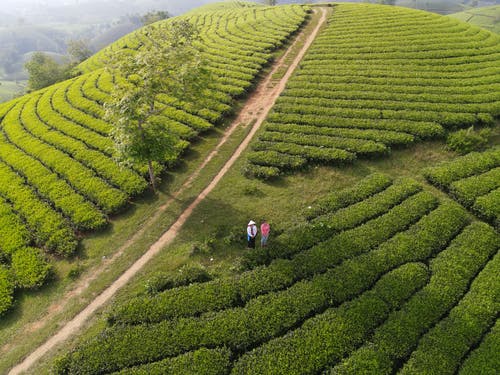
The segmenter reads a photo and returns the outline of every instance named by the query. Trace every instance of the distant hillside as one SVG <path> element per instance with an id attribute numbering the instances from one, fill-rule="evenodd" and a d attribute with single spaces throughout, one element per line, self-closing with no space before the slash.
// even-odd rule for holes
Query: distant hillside
<path id="1" fill-rule="evenodd" d="M 496 33 L 500 33 L 500 5 L 495 5 L 495 6 L 476 8 L 457 13 L 452 14 L 449 16 L 460 20 L 489 30 Z"/>

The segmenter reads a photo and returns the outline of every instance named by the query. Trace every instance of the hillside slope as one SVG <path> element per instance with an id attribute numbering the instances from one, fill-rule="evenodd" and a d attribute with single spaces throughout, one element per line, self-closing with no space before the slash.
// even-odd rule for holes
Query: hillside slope
<path id="1" fill-rule="evenodd" d="M 492 126 L 500 113 L 500 36 L 490 32 L 450 18 L 430 13 L 403 8 L 365 4 L 344 4 L 335 7 L 327 28 L 317 39 L 301 64 L 301 68 L 289 82 L 269 117 L 266 129 L 253 146 L 254 152 L 249 155 L 250 164 L 246 172 L 266 179 L 290 170 L 299 169 L 315 163 L 336 164 L 350 163 L 357 158 L 376 157 L 389 153 L 392 147 L 400 147 L 422 140 L 442 137 L 447 130 L 475 125 Z"/>
<path id="2" fill-rule="evenodd" d="M 141 166 L 131 169 L 123 168 L 113 159 L 112 142 L 108 136 L 112 126 L 103 120 L 104 110 L 103 106 L 119 77 L 112 77 L 103 68 L 92 72 L 0 105 L 0 215 L 6 235 L 0 237 L 1 273 L 7 275 L 0 287 L 0 314 L 11 306 L 14 287 L 18 288 L 39 286 L 47 275 L 47 264 L 40 249 L 62 256 L 70 256 L 77 249 L 80 233 L 103 228 L 107 225 L 109 215 L 117 213 L 126 207 L 130 198 L 141 193 L 148 187 L 141 173 Z M 177 153 L 172 160 L 165 160 L 165 165 L 173 164 L 195 136 L 219 123 L 226 114 L 231 113 L 234 98 L 243 95 L 251 86 L 255 78 L 272 57 L 272 53 L 284 43 L 303 23 L 307 14 L 305 8 L 298 6 L 270 7 L 231 7 L 229 9 L 186 16 L 189 20 L 199 26 L 201 37 L 199 43 L 214 79 L 206 90 L 205 108 L 198 110 L 191 105 L 164 94 L 162 101 L 165 109 L 158 118 L 177 138 Z M 125 39 L 130 46 L 147 48 L 148 42 L 143 30 L 130 35 Z M 14 268 L 13 262 L 18 252 L 23 255 Z"/>
<path id="3" fill-rule="evenodd" d="M 496 6 L 474 8 L 461 12 L 450 14 L 449 16 L 454 18 L 471 24 L 489 30 L 498 34 L 500 33 L 500 5 L 494 5 Z"/>

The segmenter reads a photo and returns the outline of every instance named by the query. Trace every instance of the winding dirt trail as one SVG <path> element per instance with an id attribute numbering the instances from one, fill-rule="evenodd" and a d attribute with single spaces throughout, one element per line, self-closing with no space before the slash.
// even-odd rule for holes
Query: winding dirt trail
<path id="1" fill-rule="evenodd" d="M 26 371 L 37 361 L 56 346 L 75 334 L 94 313 L 105 304 L 124 286 L 157 254 L 167 245 L 171 243 L 194 210 L 217 185 L 247 147 L 255 135 L 291 76 L 317 35 L 326 18 L 326 9 L 321 8 L 321 17 L 317 25 L 307 38 L 303 46 L 278 83 L 271 85 L 273 75 L 284 65 L 286 59 L 300 39 L 300 35 L 281 58 L 275 63 L 272 70 L 259 84 L 250 96 L 238 116 L 232 123 L 214 149 L 190 177 L 185 182 L 150 218 L 113 256 L 109 258 L 88 277 L 80 282 L 77 287 L 61 298 L 66 301 L 79 295 L 106 269 L 112 265 L 113 261 L 142 236 L 146 229 L 152 225 L 160 216 L 192 183 L 239 126 L 254 122 L 252 128 L 240 145 L 214 178 L 189 206 L 182 213 L 166 232 L 128 269 L 106 289 L 88 304 L 86 308 L 79 313 L 70 321 L 63 325 L 59 331 L 50 337 L 40 346 L 21 362 L 10 370 L 9 375 L 21 374 Z M 62 309 L 61 305 L 54 305 L 49 308 L 49 315 L 44 318 L 45 322 Z M 29 332 L 39 328 L 42 322 L 37 322 L 25 328 L 25 332 Z"/>

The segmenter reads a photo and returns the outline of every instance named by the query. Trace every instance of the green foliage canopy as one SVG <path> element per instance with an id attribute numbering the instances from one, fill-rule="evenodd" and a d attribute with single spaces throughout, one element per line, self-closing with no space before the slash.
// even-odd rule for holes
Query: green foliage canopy
<path id="1" fill-rule="evenodd" d="M 122 51 L 112 56 L 106 66 L 113 74 L 126 79 L 119 79 L 109 102 L 106 106 L 106 116 L 114 126 L 112 133 L 117 156 L 121 161 L 132 164 L 148 164 L 151 186 L 155 189 L 155 174 L 152 166 L 154 161 L 163 163 L 176 153 L 174 136 L 166 130 L 165 124 L 156 120 L 164 108 L 158 101 L 159 95 L 165 94 L 177 100 L 200 104 L 202 91 L 208 81 L 208 72 L 204 69 L 200 53 L 195 44 L 198 33 L 193 25 L 185 21 L 180 21 L 162 25 L 152 26 L 145 31 L 146 45 L 135 54 L 131 55 L 127 51 Z"/>
<path id="2" fill-rule="evenodd" d="M 25 67 L 29 74 L 28 87 L 29 92 L 49 86 L 66 78 L 67 72 L 65 65 L 58 64 L 53 58 L 46 54 L 41 52 L 35 52 L 27 63 L 26 61 Z"/>

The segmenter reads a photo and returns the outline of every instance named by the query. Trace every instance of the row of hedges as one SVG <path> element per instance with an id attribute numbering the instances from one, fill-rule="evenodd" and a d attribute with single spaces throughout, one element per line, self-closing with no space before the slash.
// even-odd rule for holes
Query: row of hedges
<path id="1" fill-rule="evenodd" d="M 75 139 L 60 132 L 56 131 L 40 119 L 37 112 L 38 105 L 35 97 L 25 103 L 20 114 L 20 121 L 25 130 L 40 140 L 49 144 L 56 149 L 69 155 L 99 176 L 100 176 L 110 184 L 118 187 L 124 192 L 132 195 L 140 193 L 146 188 L 147 184 L 138 174 L 128 169 L 118 166 L 114 160 L 108 156 L 79 140 Z"/>
<path id="2" fill-rule="evenodd" d="M 414 141 L 415 137 L 410 134 L 386 130 L 370 129 L 352 129 L 346 128 L 324 127 L 290 124 L 268 123 L 265 128 L 269 131 L 274 132 L 310 135 L 319 135 L 337 137 L 343 137 L 377 142 L 381 142 L 387 145 L 408 145 Z"/>
<path id="3" fill-rule="evenodd" d="M 26 224 L 33 242 L 44 247 L 48 250 L 56 253 L 60 255 L 67 255 L 71 254 L 76 250 L 77 242 L 76 237 L 68 223 L 60 214 L 55 211 L 46 203 L 38 198 L 35 192 L 25 184 L 21 177 L 20 177 L 4 164 L 0 162 L 0 196 L 4 197 L 11 204 L 17 215 L 19 215 Z"/>
<path id="4" fill-rule="evenodd" d="M 463 24 L 451 23 L 452 27 L 444 27 L 449 21 L 439 16 L 430 20 L 424 14 L 407 9 L 402 12 L 396 9 L 343 4 L 336 6 L 329 20 L 328 25 L 316 39 L 268 117 L 269 123 L 256 146 L 260 157 L 250 154 L 247 173 L 259 177 L 270 178 L 292 168 L 292 163 L 278 163 L 288 157 L 300 157 L 299 148 L 291 145 L 306 146 L 299 164 L 301 168 L 310 163 L 336 163 L 356 160 L 342 160 L 331 152 L 320 153 L 310 146 L 344 149 L 358 155 L 380 155 L 386 153 L 390 145 L 405 145 L 414 141 L 414 137 L 431 138 L 443 136 L 443 128 L 469 127 L 475 125 L 493 125 L 495 116 L 500 115 L 500 97 L 494 88 L 498 88 L 498 70 L 494 58 L 500 51 L 498 38 L 493 34 L 475 29 Z M 379 133 L 380 129 L 394 133 Z M 378 143 L 370 145 L 362 140 Z M 408 42 L 409 37 L 415 44 Z"/>
<path id="5" fill-rule="evenodd" d="M 329 240 L 332 235 L 342 229 L 342 218 L 349 217 L 349 211 L 352 211 L 352 217 L 355 221 L 347 220 L 348 228 L 355 224 L 360 225 L 348 233 L 341 233 L 330 241 L 337 241 L 341 243 L 351 237 L 356 241 L 361 241 L 355 237 L 359 233 L 363 233 L 362 245 L 367 244 L 379 238 L 383 238 L 389 233 L 400 230 L 409 222 L 408 218 L 416 218 L 422 212 L 434 208 L 437 204 L 437 200 L 432 194 L 425 192 L 414 195 L 404 201 L 403 200 L 422 188 L 414 182 L 409 181 L 396 186 L 390 191 L 400 190 L 393 198 L 392 202 L 387 194 L 379 193 L 381 201 L 377 202 L 377 195 L 367 199 L 375 205 L 370 207 L 363 201 L 345 208 L 339 218 L 335 214 L 318 219 L 312 224 L 298 226 L 278 237 L 272 246 L 255 250 L 245 254 L 245 265 L 250 266 L 269 263 L 272 259 L 281 258 L 288 258 L 320 242 Z M 363 209 L 369 208 L 367 215 L 368 221 L 364 224 L 365 218 Z M 393 205 L 397 205 L 383 216 L 385 210 L 389 210 Z M 414 212 L 407 212 L 408 208 L 414 209 Z M 401 205 L 396 204 L 402 201 Z"/>
<path id="6" fill-rule="evenodd" d="M 496 148 L 482 153 L 477 152 L 473 152 L 446 163 L 443 163 L 436 167 L 425 169 L 424 174 L 428 181 L 440 188 L 448 192 L 457 200 L 469 208 L 480 217 L 490 222 L 497 227 L 500 227 L 500 148 Z"/>
<path id="7" fill-rule="evenodd" d="M 430 262 L 431 276 L 429 283 L 421 291 L 416 294 L 399 310 L 391 314 L 385 323 L 376 330 L 372 339 L 335 369 L 331 373 L 372 372 L 382 374 L 390 374 L 395 365 L 409 356 L 419 341 L 422 335 L 430 328 L 460 300 L 477 274 L 498 250 L 498 234 L 490 227 L 483 223 L 474 223 L 468 227 L 451 243 L 449 247 Z M 429 373 L 454 373 L 447 368 L 445 372 L 435 371 Z M 443 363 L 440 357 L 439 362 Z"/>
<path id="8" fill-rule="evenodd" d="M 372 289 L 362 294 L 353 300 L 345 303 L 337 308 L 332 308 L 308 320 L 297 329 L 288 333 L 285 337 L 279 337 L 244 355 L 237 360 L 232 370 L 231 374 L 295 374 L 316 373 L 323 368 L 325 363 L 330 363 L 350 352 L 366 338 L 374 328 L 384 321 L 390 312 L 398 307 L 417 290 L 424 286 L 428 279 L 428 271 L 426 265 L 419 263 L 408 263 L 382 276 Z"/>
<path id="9" fill-rule="evenodd" d="M 455 373 L 464 355 L 479 342 L 485 332 L 494 324 L 496 317 L 500 311 L 500 288 L 500 252 L 491 260 L 472 283 L 468 292 L 458 305 L 449 312 L 448 316 L 431 329 L 419 342 L 418 347 L 413 351 L 409 360 L 403 367 L 401 373 L 406 374 L 436 373 L 445 374 Z M 482 239 L 475 236 L 471 240 L 480 240 L 471 246 L 477 249 L 480 245 L 484 245 L 488 236 L 493 236 L 486 231 L 485 235 Z M 493 245 L 498 247 L 499 236 L 494 234 L 493 239 Z M 478 265 L 484 259 L 484 255 L 477 261 Z M 482 374 L 482 370 L 479 366 L 476 371 Z"/>
<path id="10" fill-rule="evenodd" d="M 500 350 L 500 319 L 498 319 L 495 325 L 492 329 L 485 337 L 478 348 L 471 352 L 468 358 L 463 363 L 459 372 L 460 375 L 476 375 L 478 372 L 487 375 L 493 375 L 498 374 L 500 367 L 500 358 L 498 354 Z"/>
<path id="11" fill-rule="evenodd" d="M 54 207 L 70 219 L 76 228 L 80 230 L 89 230 L 101 228 L 107 224 L 106 219 L 103 214 L 91 203 L 73 189 L 69 184 L 47 168 L 42 163 L 23 152 L 9 143 L 5 141 L 5 137 L 0 132 L 0 158 L 4 163 L 8 163 L 13 168 L 25 179 L 27 184 L 33 187 L 39 195 L 48 201 L 53 202 Z M 2 183 L 10 183 L 7 181 Z"/>
<path id="12" fill-rule="evenodd" d="M 492 150 L 480 153 L 481 152 L 473 152 L 450 162 L 443 163 L 439 166 L 430 168 L 424 170 L 424 176 L 432 183 L 442 188 L 447 189 L 453 182 L 472 176 L 486 172 L 493 168 L 500 166 L 500 147 Z"/>
<path id="13" fill-rule="evenodd" d="M 379 217 L 374 226 L 371 222 L 357 228 L 355 234 L 372 239 L 358 244 L 352 232 L 348 230 L 326 242 L 318 245 L 290 260 L 276 260 L 267 267 L 259 267 L 233 278 L 215 280 L 207 283 L 190 285 L 186 287 L 169 290 L 153 297 L 137 297 L 118 307 L 108 316 L 109 323 L 139 324 L 149 322 L 156 322 L 174 317 L 185 316 L 193 316 L 203 312 L 218 310 L 245 303 L 260 295 L 285 288 L 300 280 L 325 271 L 344 260 L 358 255 L 378 245 L 416 221 L 435 207 L 436 201 L 432 196 L 423 193 L 402 202 L 399 206 L 397 202 L 402 198 L 396 196 L 396 208 L 385 207 L 390 212 Z"/>
<path id="14" fill-rule="evenodd" d="M 500 115 L 500 100 L 491 102 L 469 103 L 456 104 L 452 103 L 440 103 L 417 101 L 408 103 L 400 100 L 382 100 L 381 98 L 369 99 L 356 98 L 355 100 L 351 99 L 325 98 L 319 95 L 320 91 L 318 89 L 318 95 L 310 97 L 287 97 L 281 98 L 278 102 L 279 105 L 309 106 L 314 106 L 318 108 L 318 114 L 330 114 L 330 108 L 378 109 L 382 111 L 382 118 L 384 118 L 385 110 L 422 111 L 424 115 L 428 117 L 427 112 L 437 112 L 435 113 L 446 112 L 459 114 L 476 113 L 490 113 L 494 115 Z M 490 100 L 492 99 L 483 95 L 483 100 Z M 313 113 L 309 111 L 305 113 Z"/>
<path id="15" fill-rule="evenodd" d="M 60 132 L 74 139 L 81 141 L 104 154 L 110 156 L 113 149 L 113 143 L 111 138 L 102 135 L 82 125 L 78 122 L 70 120 L 55 110 L 54 101 L 58 104 L 59 100 L 54 100 L 54 95 L 62 88 L 72 83 L 72 81 L 67 81 L 51 86 L 44 90 L 42 94 L 38 98 L 36 102 L 36 113 L 40 120 L 51 128 Z"/>
<path id="16" fill-rule="evenodd" d="M 22 104 L 19 104 L 7 114 L 2 123 L 2 128 L 9 142 L 39 161 L 56 173 L 70 183 L 73 188 L 100 207 L 106 212 L 112 212 L 117 210 L 125 204 L 127 200 L 127 195 L 119 190 L 114 188 L 100 178 L 91 170 L 86 167 L 66 153 L 44 142 L 27 132 L 19 121 L 19 117 L 23 108 Z M 36 123 L 32 122 L 25 122 L 35 127 Z M 47 134 L 53 134 L 48 131 Z"/>
<path id="17" fill-rule="evenodd" d="M 405 232 L 400 233 L 374 250 L 358 257 L 345 262 L 333 271 L 337 275 L 339 288 L 332 287 L 333 294 L 337 293 L 336 297 L 342 300 L 351 296 L 348 291 L 355 289 L 367 282 L 373 282 L 382 274 L 408 262 L 424 261 L 442 250 L 462 229 L 467 221 L 464 211 L 455 205 L 445 204 L 424 218 L 416 225 Z M 341 358 L 347 353 L 342 351 L 337 352 L 340 343 L 336 343 L 336 337 L 333 333 L 330 338 L 322 337 L 316 345 L 320 346 L 325 343 L 323 349 L 309 350 L 310 343 L 306 337 L 315 337 L 319 329 L 312 325 L 311 329 L 302 327 L 297 334 L 289 334 L 284 337 L 273 340 L 241 358 L 246 364 L 244 368 L 253 368 L 254 373 L 285 373 L 289 374 L 302 373 L 302 369 L 307 369 L 305 373 L 314 373 Z M 357 345 L 355 341 L 350 348 L 351 352 Z"/>
<path id="18" fill-rule="evenodd" d="M 187 353 L 177 357 L 169 358 L 159 362 L 125 369 L 112 375 L 177 375 L 181 374 L 186 375 L 219 375 L 228 373 L 231 365 L 230 359 L 231 355 L 231 350 L 224 348 L 208 349 L 204 348 L 196 351 Z"/>
<path id="19" fill-rule="evenodd" d="M 303 280 L 283 291 L 270 293 L 253 299 L 244 306 L 206 314 L 199 317 L 185 318 L 153 324 L 133 326 L 116 326 L 107 329 L 100 335 L 81 345 L 61 359 L 56 366 L 56 373 L 90 373 L 97 374 L 146 363 L 177 355 L 203 347 L 226 346 L 236 351 L 246 351 L 291 329 L 304 320 L 322 311 L 331 306 L 335 306 L 355 297 L 369 288 L 382 276 L 393 269 L 408 262 L 422 261 L 440 251 L 454 237 L 458 234 L 467 222 L 467 214 L 454 204 L 444 204 L 424 218 L 413 228 L 394 237 L 376 250 L 347 261 L 323 274 L 316 275 L 310 280 Z"/>
<path id="20" fill-rule="evenodd" d="M 271 113 L 266 120 L 270 123 L 278 123 L 306 125 L 318 127 L 337 128 L 387 130 L 415 135 L 420 138 L 427 138 L 442 137 L 444 133 L 443 127 L 434 122 L 423 122 L 399 120 L 372 118 L 368 119 L 354 118 L 346 118 L 340 117 L 336 118 L 332 118 L 328 116 L 314 115 L 306 115 L 286 113 Z"/>
<path id="21" fill-rule="evenodd" d="M 373 195 L 382 191 L 392 184 L 392 179 L 387 175 L 379 173 L 373 173 L 362 179 L 351 187 L 335 192 L 331 193 L 320 198 L 305 212 L 305 217 L 310 220 L 327 213 L 333 213 L 340 209 L 362 201 Z"/>

